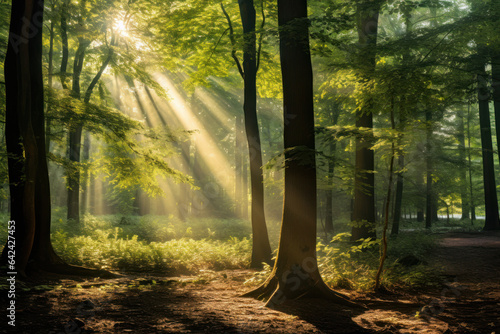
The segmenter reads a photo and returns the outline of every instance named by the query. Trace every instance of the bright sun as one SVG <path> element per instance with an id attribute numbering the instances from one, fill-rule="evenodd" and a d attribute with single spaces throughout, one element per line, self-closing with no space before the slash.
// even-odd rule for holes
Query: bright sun
<path id="1" fill-rule="evenodd" d="M 121 18 L 118 18 L 114 21 L 113 28 L 117 34 L 118 34 L 123 37 L 129 37 L 128 28 L 128 22 L 125 21 L 124 18 L 120 17 Z"/>

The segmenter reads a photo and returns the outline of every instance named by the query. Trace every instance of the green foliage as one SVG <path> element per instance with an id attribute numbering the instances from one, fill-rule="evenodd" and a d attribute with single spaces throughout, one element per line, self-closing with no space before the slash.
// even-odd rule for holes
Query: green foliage
<path id="1" fill-rule="evenodd" d="M 196 273 L 200 270 L 215 270 L 244 268 L 249 264 L 251 251 L 251 241 L 245 237 L 240 238 L 228 236 L 233 233 L 231 225 L 238 227 L 237 222 L 233 221 L 221 222 L 210 225 L 214 232 L 209 229 L 200 230 L 208 221 L 195 223 L 181 231 L 181 222 L 171 218 L 169 223 L 160 221 L 161 217 L 121 217 L 111 216 L 106 219 L 86 216 L 84 220 L 83 235 L 70 235 L 61 222 L 55 224 L 56 230 L 53 234 L 52 239 L 56 252 L 69 263 L 96 268 L 136 271 L 166 271 L 170 273 Z"/>
<path id="2" fill-rule="evenodd" d="M 319 240 L 317 245 L 318 265 L 320 272 L 325 282 L 332 287 L 353 290 L 368 290 L 373 288 L 375 275 L 379 262 L 379 246 L 380 240 L 374 240 L 366 239 L 359 243 L 353 243 L 349 241 L 350 233 L 340 233 L 333 237 L 330 243 L 324 244 Z M 404 288 L 438 284 L 440 280 L 438 270 L 428 267 L 425 260 L 436 247 L 436 237 L 423 234 L 414 234 L 400 235 L 397 239 L 389 241 L 388 256 L 386 263 L 383 284 L 386 288 Z M 264 269 L 256 273 L 244 283 L 254 285 L 262 284 L 272 271 L 272 267 L 264 264 Z M 403 266 L 399 261 L 411 255 L 422 262 L 408 267 Z"/>
<path id="3" fill-rule="evenodd" d="M 373 287 L 375 274 L 378 267 L 379 255 L 379 240 L 375 241 L 367 239 L 356 245 L 349 242 L 350 233 L 343 233 L 334 237 L 331 243 L 326 245 L 318 243 L 318 266 L 325 281 L 332 286 L 340 288 L 367 290 Z M 425 265 L 425 260 L 435 247 L 436 238 L 425 234 L 400 235 L 396 240 L 390 240 L 388 247 L 388 254 L 383 281 L 384 287 L 413 287 L 430 284 L 438 284 L 438 273 Z M 420 260 L 421 264 L 409 267 L 403 266 L 397 261 L 411 255 Z"/>

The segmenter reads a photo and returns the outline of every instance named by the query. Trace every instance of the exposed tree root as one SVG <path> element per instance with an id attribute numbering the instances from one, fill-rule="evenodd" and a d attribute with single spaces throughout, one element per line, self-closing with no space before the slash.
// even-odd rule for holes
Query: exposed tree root
<path id="1" fill-rule="evenodd" d="M 95 269 L 91 269 L 78 266 L 71 265 L 64 263 L 54 263 L 34 262 L 29 263 L 28 276 L 35 272 L 45 272 L 62 275 L 67 275 L 85 277 L 90 277 L 113 278 L 120 277 L 120 275 L 115 274 L 105 270 Z"/>
<path id="2" fill-rule="evenodd" d="M 266 301 L 265 307 L 273 308 L 289 300 L 293 300 L 301 298 L 321 298 L 333 301 L 338 304 L 354 308 L 361 308 L 366 309 L 366 306 L 350 301 L 349 297 L 330 289 L 321 279 L 313 281 L 310 278 L 306 284 L 300 284 L 298 288 L 296 284 L 291 286 L 285 282 L 280 282 L 276 276 L 274 274 L 259 287 L 249 292 L 242 295 L 242 297 L 248 297 Z"/>

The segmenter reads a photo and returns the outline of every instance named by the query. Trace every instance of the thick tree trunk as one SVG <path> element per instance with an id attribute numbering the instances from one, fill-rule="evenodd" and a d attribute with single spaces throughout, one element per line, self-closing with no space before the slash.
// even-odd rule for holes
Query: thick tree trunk
<path id="1" fill-rule="evenodd" d="M 485 202 L 485 221 L 484 230 L 500 230 L 497 195 L 495 177 L 491 126 L 489 111 L 489 103 L 490 95 L 487 83 L 487 76 L 484 69 L 484 62 L 478 71 L 478 91 L 479 111 L 481 134 L 482 157 L 483 165 L 483 178 Z"/>
<path id="2" fill-rule="evenodd" d="M 22 86 L 29 85 L 30 76 L 21 72 L 21 59 L 29 56 L 28 44 L 31 40 L 21 34 L 26 3 L 25 1 L 14 1 L 12 5 L 8 47 L 4 65 L 6 97 L 6 119 L 5 134 L 8 157 L 8 167 L 10 198 L 10 220 L 15 221 L 16 269 L 19 273 L 24 274 L 32 246 L 35 230 L 34 213 L 28 215 L 24 205 L 29 204 L 34 208 L 34 203 L 24 203 L 24 197 L 26 180 L 25 175 L 27 169 L 26 158 L 24 154 L 25 147 L 23 139 L 24 132 L 21 125 L 30 119 L 24 120 L 19 118 L 31 113 L 26 110 L 29 106 L 24 105 L 31 97 L 30 89 L 22 89 Z M 4 246 L 2 257 L 2 262 L 6 262 L 9 248 Z"/>
<path id="3" fill-rule="evenodd" d="M 16 255 L 16 271 L 25 276 L 28 259 L 34 260 L 33 265 L 45 266 L 63 263 L 53 250 L 50 239 L 50 222 L 51 216 L 50 191 L 45 146 L 44 109 L 42 66 L 42 35 L 43 1 L 14 1 L 12 9 L 9 44 L 5 63 L 6 95 L 6 142 L 9 155 L 8 160 L 11 203 L 11 220 L 15 221 Z"/>
<path id="4" fill-rule="evenodd" d="M 54 32 L 54 28 L 55 24 L 53 19 L 51 19 L 50 27 L 49 32 L 50 36 L 49 37 L 48 70 L 48 86 L 50 90 L 53 86 L 53 56 Z M 50 119 L 46 119 L 46 125 L 45 132 L 46 130 L 45 143 L 45 151 L 49 153 L 50 147 L 50 127 L 51 129 Z M 46 113 L 49 113 L 51 106 L 50 100 L 47 104 Z M 55 4 L 51 10 L 54 11 Z"/>
<path id="5" fill-rule="evenodd" d="M 280 31 L 280 52 L 283 84 L 284 106 L 284 143 L 286 160 L 285 165 L 285 190 L 280 241 L 277 258 L 272 273 L 263 285 L 246 295 L 258 298 L 270 298 L 266 305 L 272 306 L 306 295 L 313 295 L 333 298 L 348 305 L 348 300 L 329 289 L 323 281 L 318 271 L 316 255 L 316 182 L 313 95 L 312 69 L 309 48 L 307 12 L 307 0 L 278 0 L 278 16 Z"/>
<path id="6" fill-rule="evenodd" d="M 356 138 L 356 145 L 355 172 L 353 223 L 351 240 L 354 241 L 364 238 L 376 238 L 375 223 L 376 219 L 375 212 L 375 199 L 374 156 L 374 152 L 371 148 L 373 141 L 372 134 L 364 138 Z M 378 20 L 380 5 L 379 1 L 365 1 L 357 4 L 357 25 L 359 45 L 358 66 L 362 83 L 369 85 L 373 78 L 373 73 L 375 69 L 375 62 L 377 37 L 378 31 Z M 366 97 L 362 105 L 356 109 L 356 127 L 360 128 L 373 129 L 373 118 L 372 111 L 373 99 L 370 97 Z"/>
<path id="7" fill-rule="evenodd" d="M 251 190 L 251 214 L 253 242 L 251 265 L 252 268 L 261 268 L 263 262 L 271 264 L 272 252 L 270 246 L 266 224 L 264 209 L 264 190 L 262 164 L 262 157 L 260 135 L 257 117 L 257 99 L 256 76 L 257 72 L 256 53 L 256 44 L 255 27 L 256 15 L 253 0 L 238 0 L 244 35 L 243 65 L 244 75 L 244 112 L 245 128 L 249 151 L 250 176 Z"/>

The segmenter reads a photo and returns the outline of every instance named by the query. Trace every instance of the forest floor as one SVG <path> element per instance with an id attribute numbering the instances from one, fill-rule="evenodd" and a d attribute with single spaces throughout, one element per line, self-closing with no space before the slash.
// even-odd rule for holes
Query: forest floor
<path id="1" fill-rule="evenodd" d="M 429 265 L 441 269 L 444 273 L 442 282 L 436 282 L 435 286 L 420 290 L 391 291 L 385 294 L 347 291 L 340 291 L 359 303 L 366 305 L 367 309 L 352 309 L 322 300 L 307 300 L 290 301 L 273 309 L 263 307 L 263 302 L 238 296 L 252 288 L 242 283 L 254 273 L 249 270 L 222 271 L 218 272 L 207 271 L 197 276 L 165 277 L 159 275 L 125 274 L 115 279 L 72 279 L 49 276 L 34 279 L 29 284 L 37 288 L 19 292 L 17 296 L 15 331 L 7 329 L 7 318 L 2 319 L 0 333 L 215 333 L 460 333 L 500 334 L 500 233 L 488 236 L 481 233 L 444 233 L 433 258 L 429 259 Z M 5 310 L 6 293 L 1 292 L 2 309 Z"/>

